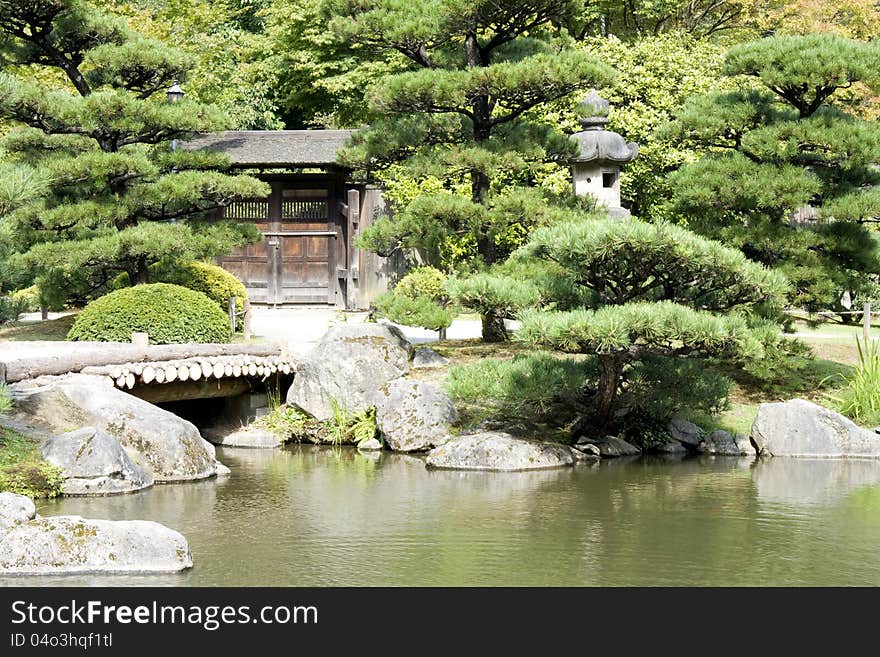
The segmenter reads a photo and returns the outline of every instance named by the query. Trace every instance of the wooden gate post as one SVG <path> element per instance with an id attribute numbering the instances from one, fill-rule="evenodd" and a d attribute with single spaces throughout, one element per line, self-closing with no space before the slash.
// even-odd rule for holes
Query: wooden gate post
<path id="1" fill-rule="evenodd" d="M 235 334 L 236 324 L 236 305 L 234 296 L 230 296 L 228 299 L 228 313 L 231 326 L 232 333 Z"/>

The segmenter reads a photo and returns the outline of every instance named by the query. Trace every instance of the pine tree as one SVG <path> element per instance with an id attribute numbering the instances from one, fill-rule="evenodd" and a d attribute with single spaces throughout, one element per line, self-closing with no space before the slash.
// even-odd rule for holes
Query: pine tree
<path id="1" fill-rule="evenodd" d="M 783 300 L 787 284 L 779 274 L 747 259 L 742 253 L 672 224 L 584 217 L 534 231 L 528 243 L 497 271 L 479 275 L 452 285 L 453 299 L 467 306 L 495 305 L 502 312 L 516 312 L 523 323 L 515 338 L 566 353 L 586 354 L 597 359 L 596 377 L 583 383 L 583 431 L 600 435 L 626 428 L 633 420 L 656 411 L 658 392 L 664 409 L 675 412 L 691 390 L 699 390 L 705 377 L 700 357 L 735 359 L 756 355 L 779 334 L 773 319 Z M 510 277 L 503 269 L 515 266 L 528 276 Z M 644 400 L 654 397 L 654 410 L 644 408 Z"/>
<path id="2" fill-rule="evenodd" d="M 535 109 L 586 87 L 608 83 L 614 71 L 586 53 L 565 48 L 554 36 L 555 24 L 582 7 L 576 0 L 434 0 L 406 4 L 393 0 L 327 0 L 326 11 L 338 37 L 362 48 L 402 53 L 411 70 L 384 76 L 371 87 L 366 98 L 375 117 L 369 129 L 359 132 L 345 162 L 375 171 L 402 162 L 412 173 L 437 175 L 448 182 L 444 193 L 422 195 L 406 207 L 395 208 L 394 217 L 378 219 L 364 235 L 362 244 L 383 255 L 401 247 L 419 247 L 434 253 L 446 239 L 471 240 L 480 266 L 488 266 L 506 257 L 504 238 L 515 225 L 525 232 L 535 225 L 546 201 L 528 190 L 515 189 L 528 183 L 531 165 L 567 154 L 572 147 L 567 138 L 537 116 Z M 491 314 L 483 316 L 483 338 L 488 341 L 507 339 L 502 319 Z M 467 194 L 449 192 L 461 182 L 466 180 Z"/>
<path id="3" fill-rule="evenodd" d="M 18 252 L 11 260 L 20 269 L 36 270 L 47 284 L 68 298 L 81 299 L 98 294 L 122 271 L 135 283 L 147 282 L 148 266 L 165 258 L 202 258 L 226 253 L 235 246 L 257 238 L 254 228 L 227 222 L 208 222 L 205 215 L 237 199 L 267 195 L 266 185 L 253 178 L 222 173 L 229 163 L 224 157 L 174 148 L 193 133 L 224 128 L 224 119 L 215 108 L 189 100 L 170 104 L 164 93 L 176 80 L 184 81 L 192 62 L 181 52 L 132 32 L 122 19 L 107 14 L 80 0 L 0 0 L 0 53 L 6 66 L 0 76 L 0 118 L 13 122 L 1 144 L 7 163 L 30 169 L 31 191 L 19 190 L 17 203 L 1 216 L 2 236 L 8 248 Z"/>
<path id="4" fill-rule="evenodd" d="M 880 273 L 880 253 L 876 233 L 868 227 L 880 220 L 880 170 L 880 125 L 847 111 L 844 102 L 857 88 L 880 90 L 880 47 L 829 35 L 771 37 L 735 47 L 726 54 L 726 74 L 741 80 L 741 90 L 695 97 L 679 113 L 669 132 L 686 142 L 713 149 L 714 153 L 683 167 L 672 176 L 675 206 L 694 230 L 741 249 L 750 259 L 779 268 L 793 284 L 792 303 L 813 310 L 839 308 L 845 292 L 851 297 L 872 291 L 872 278 Z"/>

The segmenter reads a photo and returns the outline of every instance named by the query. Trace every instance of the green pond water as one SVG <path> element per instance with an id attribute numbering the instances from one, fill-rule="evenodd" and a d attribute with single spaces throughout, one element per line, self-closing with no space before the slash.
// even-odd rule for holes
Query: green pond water
<path id="1" fill-rule="evenodd" d="M 566 469 L 513 473 L 489 473 L 427 470 L 421 458 L 397 454 L 365 455 L 353 450 L 295 446 L 279 451 L 218 449 L 218 458 L 233 470 L 230 477 L 186 484 L 157 486 L 137 494 L 100 498 L 70 498 L 38 504 L 42 515 L 75 514 L 91 518 L 156 520 L 183 533 L 190 542 L 195 565 L 189 572 L 158 576 L 84 576 L 0 579 L 4 585 L 169 585 L 174 586 L 331 585 L 880 585 L 880 463 L 874 461 L 718 458 L 613 460 Z"/>

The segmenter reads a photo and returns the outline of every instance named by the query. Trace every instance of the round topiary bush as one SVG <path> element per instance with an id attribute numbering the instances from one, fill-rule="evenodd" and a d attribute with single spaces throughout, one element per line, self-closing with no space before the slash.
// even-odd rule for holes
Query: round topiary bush
<path id="1" fill-rule="evenodd" d="M 232 337 L 228 318 L 212 300 L 202 293 L 178 285 L 155 283 L 131 287 L 112 292 L 89 303 L 77 317 L 67 336 L 67 340 L 88 341 L 108 341 L 129 342 L 133 331 L 148 332 L 151 344 L 194 343 L 229 343 Z"/>
<path id="2" fill-rule="evenodd" d="M 151 272 L 151 279 L 156 282 L 176 284 L 202 293 L 217 304 L 224 313 L 228 312 L 228 297 L 235 297 L 236 313 L 242 313 L 246 297 L 246 290 L 242 282 L 229 272 L 216 265 L 198 261 L 178 262 L 168 266 L 157 266 L 155 273 Z M 237 330 L 242 330 L 243 317 L 239 314 L 236 320 Z"/>

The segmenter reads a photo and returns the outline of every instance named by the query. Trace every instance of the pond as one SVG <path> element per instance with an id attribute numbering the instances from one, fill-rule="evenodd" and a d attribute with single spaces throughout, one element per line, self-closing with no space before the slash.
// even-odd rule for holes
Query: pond
<path id="1" fill-rule="evenodd" d="M 155 520 L 182 532 L 190 542 L 196 567 L 180 574 L 155 576 L 85 576 L 0 579 L 0 584 L 23 585 L 321 586 L 326 585 L 880 585 L 880 463 L 874 461 L 716 458 L 611 460 L 564 469 L 514 473 L 455 472 L 425 469 L 422 458 L 398 454 L 362 454 L 353 449 L 294 446 L 278 451 L 218 450 L 218 458 L 231 468 L 232 476 L 197 483 L 157 486 L 137 494 L 100 498 L 67 498 L 38 505 L 42 515 L 75 514 L 93 518 Z"/>

